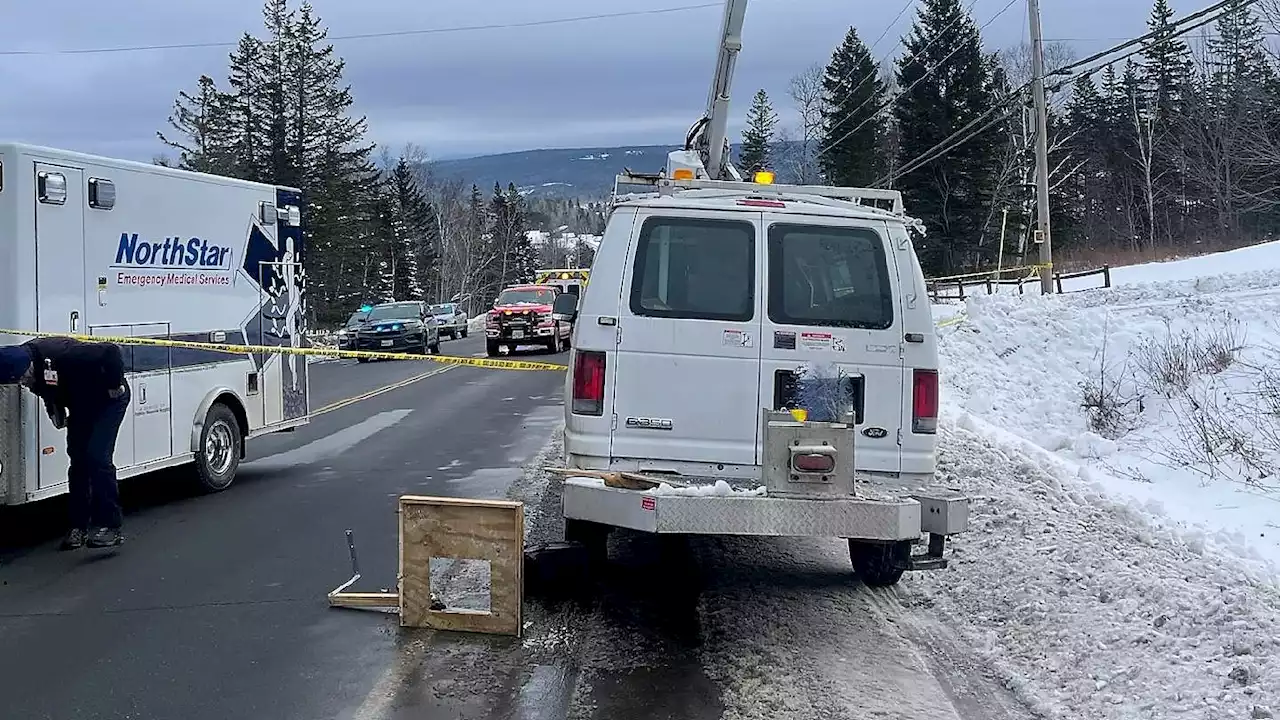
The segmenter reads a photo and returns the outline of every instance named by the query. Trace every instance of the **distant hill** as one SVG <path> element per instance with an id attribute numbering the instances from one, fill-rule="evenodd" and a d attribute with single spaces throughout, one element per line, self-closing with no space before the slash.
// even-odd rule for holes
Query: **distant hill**
<path id="1" fill-rule="evenodd" d="M 658 172 L 664 167 L 667 153 L 680 148 L 676 144 L 585 148 L 543 149 L 437 161 L 432 164 L 435 174 L 446 177 L 458 177 L 488 193 L 496 181 L 504 187 L 509 183 L 515 183 L 520 190 L 528 195 L 550 197 L 604 198 L 612 191 L 615 176 L 627 169 L 639 172 Z M 734 145 L 735 156 L 739 146 Z"/>

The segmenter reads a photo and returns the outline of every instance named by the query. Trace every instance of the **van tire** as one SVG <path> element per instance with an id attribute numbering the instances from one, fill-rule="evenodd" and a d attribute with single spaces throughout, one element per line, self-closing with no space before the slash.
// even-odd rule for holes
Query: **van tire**
<path id="1" fill-rule="evenodd" d="M 585 550 L 589 568 L 596 569 L 606 564 L 608 560 L 608 538 L 612 528 L 607 525 L 590 521 L 565 518 L 565 541 L 583 546 Z"/>
<path id="2" fill-rule="evenodd" d="M 196 476 L 200 489 L 207 493 L 219 492 L 229 487 L 233 482 L 240 463 L 244 439 L 239 423 L 233 411 L 225 403 L 217 402 L 210 407 L 202 427 L 199 449 L 195 453 Z"/>
<path id="3" fill-rule="evenodd" d="M 553 354 L 559 354 L 562 350 L 562 344 L 558 324 L 553 330 L 553 334 L 551 339 L 548 344 L 548 351 Z"/>
<path id="4" fill-rule="evenodd" d="M 441 354 L 441 346 L 439 338 L 427 348 L 431 354 L 437 355 Z"/>
<path id="5" fill-rule="evenodd" d="M 464 327 L 460 332 L 461 339 L 462 338 L 467 338 L 469 330 L 468 329 Z"/>
<path id="6" fill-rule="evenodd" d="M 864 584 L 870 587 L 886 587 L 894 585 L 900 580 L 910 561 L 911 541 L 883 542 L 873 542 L 848 539 L 851 563 L 855 572 Z"/>

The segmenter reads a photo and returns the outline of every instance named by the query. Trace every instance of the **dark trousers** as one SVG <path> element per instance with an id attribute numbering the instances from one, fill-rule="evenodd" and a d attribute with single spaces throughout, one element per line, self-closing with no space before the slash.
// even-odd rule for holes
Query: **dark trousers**
<path id="1" fill-rule="evenodd" d="M 126 393 L 118 399 L 108 400 L 105 404 L 71 408 L 68 413 L 66 442 L 70 465 L 68 474 L 70 502 L 70 527 L 82 529 L 93 527 L 120 528 L 122 524 L 122 510 L 120 505 L 116 470 L 113 461 L 118 432 L 132 397 L 126 386 Z"/>

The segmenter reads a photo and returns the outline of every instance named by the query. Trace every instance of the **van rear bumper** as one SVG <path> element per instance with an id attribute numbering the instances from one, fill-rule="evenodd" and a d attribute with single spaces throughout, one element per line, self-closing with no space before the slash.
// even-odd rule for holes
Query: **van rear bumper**
<path id="1" fill-rule="evenodd" d="M 737 493 L 726 495 L 664 494 L 657 491 L 637 491 L 605 486 L 602 480 L 591 478 L 568 478 L 563 485 L 563 517 L 651 533 L 672 534 L 825 537 L 880 541 L 918 540 L 923 533 L 949 535 L 965 531 L 968 525 L 968 501 L 959 495 L 942 494 L 892 498 L 855 497 L 819 500 L 787 499 Z"/>

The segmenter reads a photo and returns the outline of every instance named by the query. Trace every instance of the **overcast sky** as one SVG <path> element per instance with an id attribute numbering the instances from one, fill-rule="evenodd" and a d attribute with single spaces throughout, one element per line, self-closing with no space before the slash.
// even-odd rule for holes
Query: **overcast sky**
<path id="1" fill-rule="evenodd" d="M 679 143 L 705 104 L 722 9 L 713 7 L 671 13 L 538 26 L 333 41 L 344 59 L 359 111 L 368 116 L 373 141 L 394 147 L 413 141 L 438 158 L 537 148 Z M 191 88 L 201 73 L 223 81 L 229 48 L 243 31 L 261 32 L 260 0 L 119 0 L 101 3 L 0 0 L 0 138 L 145 161 L 164 149 L 154 134 L 163 129 L 176 91 Z M 914 6 L 890 27 L 906 0 L 750 0 L 734 88 L 734 136 L 751 95 L 763 86 L 785 114 L 787 78 L 814 61 L 826 61 L 851 24 L 868 44 L 889 31 L 872 50 L 877 57 L 900 51 L 897 43 L 915 15 Z M 707 0 L 490 0 L 482 3 L 429 0 L 313 0 L 333 36 L 547 20 L 577 16 L 705 4 Z M 1144 31 L 1150 0 L 1041 0 L 1045 37 L 1070 39 L 1079 57 Z M 1024 0 L 1016 0 L 982 32 L 989 50 L 1025 43 L 1027 26 Z M 223 47 L 70 54 L 66 50 L 191 43 L 227 43 Z M 973 13 L 980 25 L 994 18 L 1010 0 L 975 0 Z M 1208 0 L 1173 0 L 1179 14 L 1195 11 Z"/>

